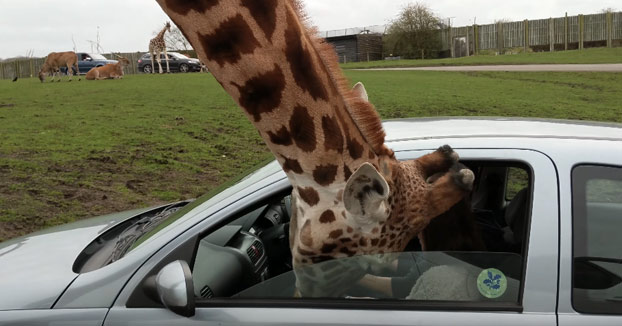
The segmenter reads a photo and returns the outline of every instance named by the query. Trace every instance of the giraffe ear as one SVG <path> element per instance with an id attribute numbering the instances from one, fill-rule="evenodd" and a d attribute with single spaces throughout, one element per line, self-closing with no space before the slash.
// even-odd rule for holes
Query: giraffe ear
<path id="1" fill-rule="evenodd" d="M 388 205 L 389 187 L 383 176 L 370 163 L 363 163 L 360 167 L 349 179 L 346 184 L 344 192 L 344 203 L 348 216 L 353 218 L 360 226 L 363 226 L 384 221 L 388 218 L 390 211 Z"/>
<path id="2" fill-rule="evenodd" d="M 366 102 L 369 102 L 369 100 L 367 92 L 364 86 L 361 82 L 359 82 L 355 84 L 352 90 L 356 96 L 362 99 Z"/>

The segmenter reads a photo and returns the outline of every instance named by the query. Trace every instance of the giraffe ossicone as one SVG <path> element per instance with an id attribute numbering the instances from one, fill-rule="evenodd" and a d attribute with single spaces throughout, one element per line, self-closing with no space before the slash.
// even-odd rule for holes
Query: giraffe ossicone
<path id="1" fill-rule="evenodd" d="M 206 1 L 156 0 L 186 36 L 211 73 L 243 110 L 281 165 L 292 185 L 292 215 L 289 235 L 294 267 L 300 267 L 341 257 L 399 252 L 436 217 L 461 200 L 471 187 L 472 179 L 457 167 L 458 156 L 448 145 L 416 160 L 398 161 L 392 150 L 385 145 L 385 135 L 379 115 L 368 99 L 367 92 L 361 83 L 352 88 L 342 73 L 333 47 L 315 36 L 313 29 L 306 27 L 299 0 L 212 0 Z M 311 293 L 318 289 L 312 275 L 298 274 L 302 294 Z M 346 270 L 335 273 L 351 282 L 365 270 Z M 439 172 L 443 175 L 431 183 L 426 182 L 427 178 Z M 340 291 L 327 285 L 322 293 Z"/>

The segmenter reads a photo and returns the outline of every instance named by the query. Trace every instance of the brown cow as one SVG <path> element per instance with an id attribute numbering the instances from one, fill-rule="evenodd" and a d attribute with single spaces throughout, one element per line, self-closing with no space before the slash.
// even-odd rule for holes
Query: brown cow
<path id="1" fill-rule="evenodd" d="M 119 59 L 117 63 L 113 64 L 107 64 L 103 66 L 99 67 L 95 67 L 88 71 L 86 75 L 86 79 L 89 80 L 117 79 L 123 78 L 124 73 L 123 71 L 123 67 L 129 65 L 130 61 L 126 58 L 118 56 Z"/>
<path id="2" fill-rule="evenodd" d="M 65 66 L 67 67 L 67 73 L 69 76 L 69 81 L 71 81 L 73 76 L 73 67 L 75 64 L 76 71 L 79 75 L 78 61 L 76 53 L 72 51 L 68 51 L 66 52 L 51 52 L 47 57 L 39 73 L 39 79 L 44 83 L 46 76 L 50 73 L 52 73 L 52 81 L 54 81 L 56 75 L 58 74 L 60 83 L 60 67 Z"/>

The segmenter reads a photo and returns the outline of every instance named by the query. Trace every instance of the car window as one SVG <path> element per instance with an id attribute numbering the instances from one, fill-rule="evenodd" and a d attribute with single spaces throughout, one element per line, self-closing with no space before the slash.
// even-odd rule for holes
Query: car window
<path id="1" fill-rule="evenodd" d="M 506 188 L 505 192 L 506 196 L 506 200 L 509 201 L 516 196 L 519 191 L 527 187 L 529 180 L 528 172 L 525 169 L 516 167 L 510 167 L 508 170 L 508 176 L 506 184 Z"/>
<path id="2" fill-rule="evenodd" d="M 620 235 L 622 231 L 622 168 L 586 165 L 577 167 L 573 171 L 573 183 L 572 187 L 573 195 L 573 284 L 572 299 L 575 310 L 585 313 L 622 314 L 622 249 L 622 239 Z"/>
<path id="3" fill-rule="evenodd" d="M 495 306 L 520 307 L 524 265 L 526 254 L 523 244 L 529 219 L 529 178 L 525 178 L 524 191 L 526 195 L 510 202 L 514 208 L 509 212 L 498 207 L 493 202 L 477 211 L 471 209 L 472 194 L 440 216 L 434 219 L 419 238 L 414 238 L 402 252 L 389 254 L 346 257 L 293 268 L 289 246 L 289 225 L 291 214 L 291 200 L 288 193 L 255 204 L 253 208 L 232 216 L 230 223 L 213 232 L 206 234 L 199 242 L 192 268 L 194 289 L 199 305 L 209 306 L 222 299 L 228 303 L 261 298 L 264 304 L 274 298 L 278 302 L 302 299 L 372 300 L 397 300 L 405 302 L 435 302 L 456 308 L 466 301 L 482 307 Z M 529 171 L 528 166 L 510 162 L 464 162 L 476 173 L 507 171 L 510 166 Z M 505 182 L 474 185 L 475 192 L 504 194 Z M 506 219 L 510 214 L 512 223 L 499 222 Z M 426 251 L 421 250 L 421 242 L 426 242 Z"/>

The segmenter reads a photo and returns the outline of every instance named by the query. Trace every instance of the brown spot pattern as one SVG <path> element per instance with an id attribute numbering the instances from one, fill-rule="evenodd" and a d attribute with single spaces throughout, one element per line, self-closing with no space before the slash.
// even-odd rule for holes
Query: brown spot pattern
<path id="1" fill-rule="evenodd" d="M 350 156 L 355 160 L 361 158 L 363 154 L 364 149 L 362 145 L 355 139 L 352 139 L 348 137 L 347 140 L 347 146 Z"/>
<path id="2" fill-rule="evenodd" d="M 345 181 L 349 180 L 350 176 L 351 178 L 352 173 L 351 169 L 346 165 L 345 164 L 343 168 L 344 170 L 344 175 Z"/>
<path id="3" fill-rule="evenodd" d="M 346 254 L 346 255 L 351 257 L 352 256 L 356 255 L 356 252 L 354 251 L 349 250 L 347 247 L 342 247 L 340 250 L 340 252 Z"/>
<path id="4" fill-rule="evenodd" d="M 290 132 L 293 139 L 298 147 L 305 152 L 313 152 L 316 147 L 315 125 L 313 119 L 309 113 L 307 108 L 300 106 L 296 106 L 293 111 L 289 124 L 290 128 Z"/>
<path id="5" fill-rule="evenodd" d="M 344 145 L 343 135 L 340 127 L 335 119 L 327 116 L 322 116 L 322 125 L 324 134 L 325 142 L 325 151 L 334 150 L 342 154 Z"/>
<path id="6" fill-rule="evenodd" d="M 180 15 L 186 15 L 190 10 L 194 10 L 198 12 L 204 12 L 217 5 L 221 1 L 217 0 L 166 0 L 165 3 L 167 8 L 168 8 Z"/>
<path id="7" fill-rule="evenodd" d="M 314 206 L 318 204 L 320 199 L 319 196 L 318 192 L 314 189 L 309 187 L 305 188 L 298 187 L 298 192 L 302 200 L 306 202 L 309 206 Z"/>
<path id="8" fill-rule="evenodd" d="M 335 244 L 324 244 L 322 248 L 321 247 L 321 252 L 325 254 L 333 252 L 337 247 L 337 245 Z"/>
<path id="9" fill-rule="evenodd" d="M 277 7 L 276 0 L 242 0 L 241 2 L 242 6 L 248 8 L 251 14 L 254 18 L 257 23 L 264 32 L 269 41 L 271 39 L 276 27 L 276 9 Z"/>
<path id="10" fill-rule="evenodd" d="M 332 210 L 328 210 L 321 214 L 319 221 L 323 224 L 327 224 L 336 221 L 336 218 L 333 211 Z"/>
<path id="11" fill-rule="evenodd" d="M 242 54 L 251 54 L 260 44 L 254 36 L 250 27 L 241 15 L 237 15 L 226 20 L 216 29 L 210 34 L 205 34 L 197 33 L 205 52 L 207 58 L 216 62 L 222 67 L 226 64 L 236 64 L 241 58 Z"/>
<path id="12" fill-rule="evenodd" d="M 310 53 L 303 48 L 302 40 L 307 38 L 302 37 L 302 32 L 296 18 L 292 16 L 293 14 L 288 11 L 287 16 L 287 24 L 288 28 L 285 32 L 285 40 L 287 45 L 286 54 L 292 73 L 297 84 L 302 90 L 307 92 L 316 100 L 321 99 L 327 101 L 328 97 L 327 92 L 317 72 L 313 67 L 313 61 Z"/>
<path id="13" fill-rule="evenodd" d="M 283 157 L 285 161 L 284 160 L 283 166 L 283 170 L 287 173 L 291 171 L 297 174 L 302 174 L 303 170 L 298 160 Z"/>
<path id="14" fill-rule="evenodd" d="M 244 86 L 240 86 L 234 83 L 231 83 L 237 87 L 240 93 L 239 103 L 248 113 L 254 117 L 255 122 L 261 121 L 261 114 L 271 112 L 281 104 L 282 94 L 285 87 L 285 81 L 284 76 L 280 68 L 276 64 L 274 70 L 268 72 L 252 78 L 246 82 Z"/>
<path id="15" fill-rule="evenodd" d="M 319 184 L 323 186 L 327 186 L 331 184 L 335 181 L 338 169 L 336 165 L 327 164 L 329 165 L 322 165 L 317 167 L 313 172 L 313 176 L 315 181 Z"/>
<path id="16" fill-rule="evenodd" d="M 292 138 L 289 132 L 286 127 L 282 126 L 276 133 L 269 131 L 268 134 L 269 137 L 271 142 L 277 145 L 288 146 L 293 144 Z"/>
<path id="17" fill-rule="evenodd" d="M 336 230 L 331 232 L 330 231 L 329 237 L 332 239 L 338 239 L 342 234 L 343 236 L 343 231 L 341 230 Z"/>

